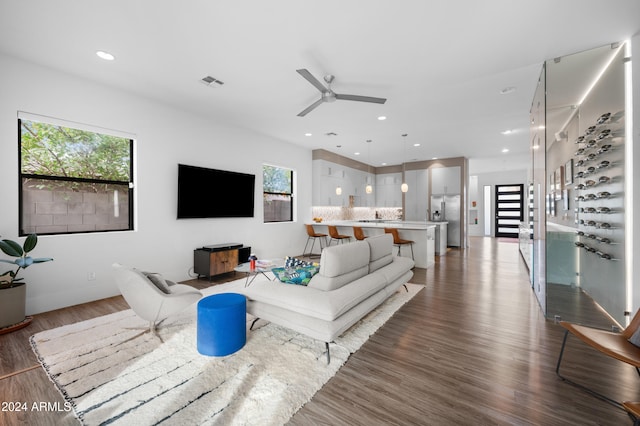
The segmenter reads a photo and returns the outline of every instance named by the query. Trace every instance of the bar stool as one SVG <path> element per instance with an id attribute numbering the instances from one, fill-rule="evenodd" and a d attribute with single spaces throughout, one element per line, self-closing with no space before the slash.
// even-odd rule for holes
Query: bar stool
<path id="1" fill-rule="evenodd" d="M 336 226 L 334 226 L 328 225 L 329 234 L 330 236 L 329 245 L 331 245 L 332 240 L 335 240 L 340 242 L 341 244 L 345 239 L 347 240 L 351 240 L 351 236 L 346 235 L 342 235 L 338 233 Z"/>
<path id="2" fill-rule="evenodd" d="M 410 240 L 401 239 L 398 232 L 397 228 L 386 228 L 384 229 L 385 233 L 387 233 L 392 234 L 393 238 L 393 244 L 398 247 L 398 256 L 400 256 L 400 250 L 402 245 L 406 245 L 409 244 L 411 248 L 412 258 L 413 260 L 414 258 L 413 245 L 414 241 Z"/>
<path id="3" fill-rule="evenodd" d="M 314 254 L 313 249 L 316 239 L 320 238 L 320 247 L 322 252 L 323 246 L 323 240 L 326 247 L 326 240 L 327 234 L 319 233 L 315 232 L 315 230 L 312 225 L 306 223 L 306 231 L 307 229 L 308 238 L 303 251 L 303 256 L 314 257 L 319 257 L 319 254 Z M 312 240 L 312 245 L 309 253 L 306 253 L 306 249 L 310 240 Z"/>
<path id="4" fill-rule="evenodd" d="M 353 226 L 354 237 L 358 240 L 363 240 L 366 238 L 361 227 Z"/>

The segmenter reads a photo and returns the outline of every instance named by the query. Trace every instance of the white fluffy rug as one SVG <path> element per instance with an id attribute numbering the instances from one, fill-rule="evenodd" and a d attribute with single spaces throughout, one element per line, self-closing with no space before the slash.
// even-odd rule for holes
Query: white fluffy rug
<path id="1" fill-rule="evenodd" d="M 183 314 L 171 318 L 161 325 L 159 334 L 164 342 L 148 333 L 140 335 L 136 327 L 145 328 L 147 323 L 128 310 L 39 333 L 31 337 L 32 347 L 48 376 L 72 407 L 77 418 L 85 425 L 111 424 L 136 425 L 158 424 L 175 425 L 262 425 L 283 424 L 313 396 L 366 340 L 405 303 L 424 286 L 408 284 L 409 293 L 401 287 L 393 296 L 331 344 L 331 363 L 326 365 L 325 344 L 285 328 L 259 321 L 253 331 L 247 332 L 247 345 L 233 355 L 218 358 L 199 355 L 196 348 L 196 305 Z M 203 290 L 204 295 L 232 291 L 245 283 L 243 279 Z"/>

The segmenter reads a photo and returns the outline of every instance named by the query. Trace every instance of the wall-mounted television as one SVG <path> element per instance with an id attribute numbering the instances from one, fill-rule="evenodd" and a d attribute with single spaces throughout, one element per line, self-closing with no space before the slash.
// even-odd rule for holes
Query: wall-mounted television
<path id="1" fill-rule="evenodd" d="M 178 198 L 177 219 L 202 218 L 254 217 L 255 183 L 255 175 L 186 165 L 178 164 Z"/>

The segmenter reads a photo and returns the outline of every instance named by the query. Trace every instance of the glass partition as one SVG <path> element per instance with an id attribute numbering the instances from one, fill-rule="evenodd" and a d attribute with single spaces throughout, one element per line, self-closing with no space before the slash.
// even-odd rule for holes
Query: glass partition
<path id="1" fill-rule="evenodd" d="M 624 187 L 624 46 L 619 44 L 613 44 L 547 61 L 545 65 L 545 156 L 544 213 L 546 226 L 544 235 L 546 299 L 544 304 L 547 317 L 566 320 L 606 328 L 626 325 L 627 318 L 626 307 L 624 245 L 625 232 Z"/>

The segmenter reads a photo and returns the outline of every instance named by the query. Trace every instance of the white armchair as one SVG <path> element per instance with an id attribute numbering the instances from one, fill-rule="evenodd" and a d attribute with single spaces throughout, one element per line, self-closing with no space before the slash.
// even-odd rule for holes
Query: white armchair
<path id="1" fill-rule="evenodd" d="M 169 316 L 178 313 L 199 300 L 202 296 L 201 292 L 194 288 L 186 285 L 174 283 L 164 279 L 158 274 L 149 274 L 114 262 L 113 267 L 115 271 L 116 283 L 122 295 L 133 311 L 140 317 L 149 322 L 149 331 L 155 333 L 157 325 Z"/>

